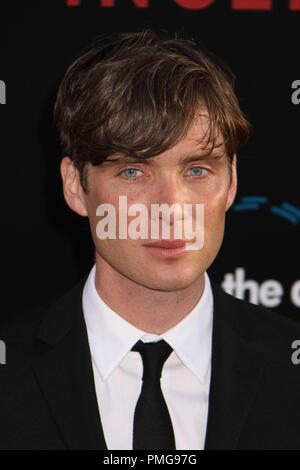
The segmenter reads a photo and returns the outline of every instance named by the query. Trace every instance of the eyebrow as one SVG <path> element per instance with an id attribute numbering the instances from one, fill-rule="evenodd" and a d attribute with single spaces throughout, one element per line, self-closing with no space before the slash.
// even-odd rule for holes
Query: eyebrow
<path id="1" fill-rule="evenodd" d="M 182 162 L 183 163 L 189 163 L 195 161 L 208 160 L 212 160 L 214 161 L 219 160 L 225 156 L 225 154 L 224 152 L 220 153 L 221 152 L 217 153 L 211 153 L 199 155 L 189 156 L 183 159 Z"/>
<path id="2" fill-rule="evenodd" d="M 155 158 L 155 157 L 142 158 L 138 158 L 129 156 L 121 156 L 116 158 L 106 159 L 103 164 L 107 163 L 109 166 L 113 166 L 115 164 L 138 163 L 142 163 L 147 165 L 151 165 L 151 160 Z M 180 163 L 184 164 L 196 161 L 211 160 L 215 161 L 219 160 L 225 156 L 225 152 L 212 152 L 205 154 L 193 155 L 185 157 Z"/>

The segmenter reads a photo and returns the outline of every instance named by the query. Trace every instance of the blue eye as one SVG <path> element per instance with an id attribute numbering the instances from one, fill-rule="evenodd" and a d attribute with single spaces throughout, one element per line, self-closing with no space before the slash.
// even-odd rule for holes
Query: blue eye
<path id="1" fill-rule="evenodd" d="M 141 170 L 138 170 L 134 168 L 130 168 L 123 170 L 121 173 L 125 175 L 127 177 L 125 178 L 131 179 L 135 178 L 137 175 L 136 173 Z"/>
<path id="2" fill-rule="evenodd" d="M 189 171 L 195 171 L 195 173 L 191 176 L 201 176 L 205 170 L 204 168 L 200 167 L 193 167 L 192 169 L 191 167 Z"/>

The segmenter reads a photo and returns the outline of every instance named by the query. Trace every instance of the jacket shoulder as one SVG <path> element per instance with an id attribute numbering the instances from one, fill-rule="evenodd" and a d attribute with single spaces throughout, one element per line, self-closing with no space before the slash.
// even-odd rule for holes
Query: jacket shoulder
<path id="1" fill-rule="evenodd" d="M 48 331 L 54 323 L 57 329 L 59 327 L 58 316 L 61 311 L 65 312 L 62 319 L 72 315 L 72 307 L 76 299 L 80 298 L 86 276 L 76 283 L 72 288 L 68 290 L 62 295 L 37 307 L 0 319 L 0 340 L 4 342 L 6 349 L 7 365 L 15 363 L 22 364 L 34 356 L 37 351 L 37 345 L 35 339 L 38 333 L 43 330 L 46 321 Z"/>
<path id="2" fill-rule="evenodd" d="M 262 354 L 266 356 L 272 361 L 286 362 L 287 357 L 290 359 L 293 350 L 292 346 L 295 340 L 300 340 L 300 323 L 293 320 L 285 315 L 258 305 L 255 305 L 247 301 L 235 298 L 233 295 L 227 293 L 212 281 L 212 286 L 214 297 L 215 309 L 219 311 L 220 321 L 227 324 L 233 330 L 249 343 L 260 348 Z"/>

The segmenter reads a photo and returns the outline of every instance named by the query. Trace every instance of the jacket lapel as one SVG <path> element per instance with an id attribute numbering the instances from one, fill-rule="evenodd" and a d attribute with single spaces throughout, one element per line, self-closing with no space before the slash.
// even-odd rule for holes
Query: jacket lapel
<path id="1" fill-rule="evenodd" d="M 205 449 L 209 450 L 216 449 L 236 449 L 241 431 L 256 393 L 258 393 L 262 374 L 262 367 L 261 358 L 256 348 L 245 339 L 247 336 L 246 331 L 246 320 L 243 316 L 243 307 L 239 308 L 239 303 L 223 292 L 219 287 L 212 283 L 214 298 L 214 308 L 212 354 L 212 368 L 209 401 L 209 407 Z"/>
<path id="2" fill-rule="evenodd" d="M 48 310 L 40 327 L 38 338 L 42 352 L 34 367 L 37 380 L 68 449 L 107 450 L 100 418 L 94 384 L 92 365 L 87 334 L 82 308 L 82 290 L 86 279 L 83 279 L 68 293 Z"/>

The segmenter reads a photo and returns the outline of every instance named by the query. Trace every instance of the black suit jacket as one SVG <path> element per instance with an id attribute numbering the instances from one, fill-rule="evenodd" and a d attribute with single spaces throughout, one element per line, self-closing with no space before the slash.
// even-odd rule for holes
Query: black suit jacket
<path id="1" fill-rule="evenodd" d="M 67 294 L 45 311 L 16 315 L 14 321 L 1 326 L 0 338 L 6 342 L 6 364 L 0 366 L 0 449 L 101 450 L 107 449 L 101 424 L 96 397 L 88 339 L 82 309 L 82 291 L 86 276 Z M 212 282 L 214 303 L 212 361 L 212 371 L 209 400 L 209 408 L 205 449 L 300 449 L 300 366 L 294 365 L 291 360 L 293 340 L 300 339 L 299 325 L 275 313 L 236 299 L 223 291 Z"/>

